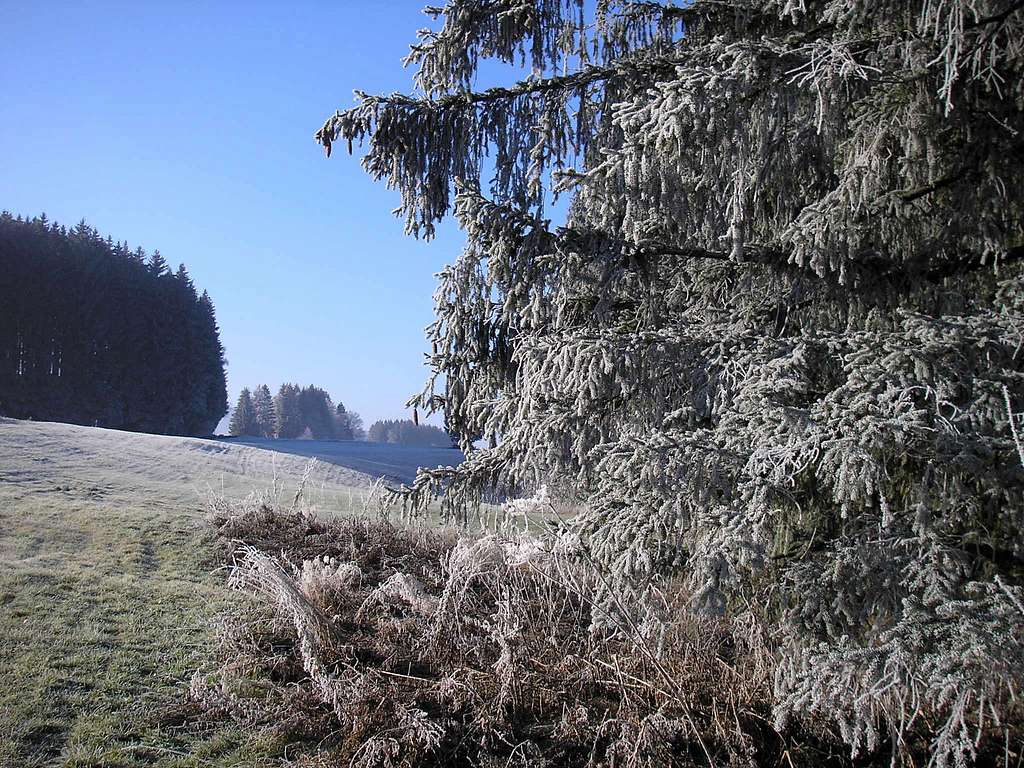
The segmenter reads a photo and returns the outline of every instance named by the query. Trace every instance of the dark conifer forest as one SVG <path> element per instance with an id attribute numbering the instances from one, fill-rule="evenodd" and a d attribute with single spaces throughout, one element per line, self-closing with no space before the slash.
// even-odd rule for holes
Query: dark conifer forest
<path id="1" fill-rule="evenodd" d="M 151 255 L 104 237 L 83 222 L 71 229 L 49 222 L 45 215 L 29 220 L 5 212 L 0 215 L 0 415 L 176 435 L 210 435 L 227 410 L 224 356 L 212 302 L 207 292 L 198 292 L 184 265 L 172 272 L 158 250 Z"/>

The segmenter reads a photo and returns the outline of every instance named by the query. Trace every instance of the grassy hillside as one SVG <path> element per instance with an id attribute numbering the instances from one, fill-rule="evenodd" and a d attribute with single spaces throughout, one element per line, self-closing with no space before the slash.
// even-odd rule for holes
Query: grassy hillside
<path id="1" fill-rule="evenodd" d="M 244 436 L 225 439 L 226 444 L 266 448 L 277 452 L 307 457 L 312 457 L 374 476 L 383 476 L 390 483 L 396 484 L 403 483 L 411 485 L 419 467 L 455 466 L 465 460 L 462 451 L 453 448 L 421 447 L 363 441 L 335 441 L 268 439 Z"/>
<path id="2" fill-rule="evenodd" d="M 194 766 L 261 765 L 287 745 L 245 736 L 226 721 L 199 726 L 180 716 L 191 674 L 207 650 L 212 621 L 229 598 L 212 566 L 202 521 L 204 495 L 212 490 L 238 496 L 277 481 L 284 495 L 295 491 L 307 459 L 236 445 L 53 424 L 0 420 L 0 680 L 0 766 Z M 342 513 L 358 506 L 371 478 L 335 465 L 319 465 L 310 475 L 308 489 L 320 510 Z"/>

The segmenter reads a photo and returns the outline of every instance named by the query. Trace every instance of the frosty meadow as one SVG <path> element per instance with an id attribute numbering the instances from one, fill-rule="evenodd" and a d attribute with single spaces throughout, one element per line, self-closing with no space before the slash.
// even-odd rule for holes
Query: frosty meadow
<path id="1" fill-rule="evenodd" d="M 1019 0 L 692 0 L 449 0 L 434 8 L 403 63 L 413 71 L 410 93 L 356 94 L 356 104 L 329 115 L 315 137 L 335 168 L 357 153 L 367 174 L 398 194 L 406 235 L 430 240 L 451 217 L 464 235 L 464 249 L 439 273 L 424 389 L 409 401 L 414 417 L 434 417 L 457 439 L 465 461 L 420 470 L 409 484 L 359 482 L 369 490 L 338 514 L 316 496 L 308 474 L 249 494 L 213 493 L 206 508 L 203 548 L 228 582 L 187 682 L 179 679 L 176 728 L 232 728 L 282 765 L 417 766 L 1018 766 L 1024 762 L 1024 6 Z M 183 765 L 197 753 L 176 744 Z M 340 72 L 322 78 L 348 86 Z"/>

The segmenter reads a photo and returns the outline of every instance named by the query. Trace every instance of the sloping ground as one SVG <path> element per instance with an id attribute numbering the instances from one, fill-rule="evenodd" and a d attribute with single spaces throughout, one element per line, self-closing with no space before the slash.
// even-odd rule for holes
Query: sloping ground
<path id="1" fill-rule="evenodd" d="M 46 423 L 0 420 L 0 681 L 0 766 L 262 765 L 286 746 L 245 735 L 228 722 L 184 726 L 171 713 L 183 704 L 191 674 L 209 648 L 212 619 L 226 607 L 222 577 L 211 573 L 212 561 L 201 525 L 204 497 L 210 490 L 240 497 L 256 487 L 272 488 L 275 476 L 281 497 L 288 501 L 300 480 L 308 460 L 243 446 Z M 308 495 L 326 513 L 359 509 L 371 478 L 337 466 L 319 465 L 309 474 Z"/>
<path id="2" fill-rule="evenodd" d="M 418 447 L 361 441 L 273 440 L 250 437 L 229 438 L 226 443 L 230 445 L 248 445 L 299 456 L 312 457 L 376 477 L 383 476 L 388 482 L 411 484 L 419 467 L 453 466 L 462 463 L 464 456 L 458 449 L 450 448 Z"/>
<path id="3" fill-rule="evenodd" d="M 45 490 L 70 478 L 73 490 L 88 493 L 112 492 L 134 498 L 138 491 L 155 492 L 165 501 L 172 504 L 193 502 L 211 489 L 245 493 L 256 485 L 271 485 L 274 478 L 298 480 L 313 454 L 293 455 L 231 442 L 143 434 L 62 424 L 0 419 L 0 483 L 28 484 L 39 490 Z M 373 480 L 367 474 L 333 463 L 322 463 L 310 474 L 313 486 L 327 488 L 368 486 Z"/>

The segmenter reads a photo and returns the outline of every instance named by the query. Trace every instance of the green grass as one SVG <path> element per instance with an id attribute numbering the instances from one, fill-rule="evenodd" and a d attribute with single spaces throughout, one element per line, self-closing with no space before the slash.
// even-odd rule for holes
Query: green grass
<path id="1" fill-rule="evenodd" d="M 205 718 L 187 703 L 190 679 L 212 650 L 215 620 L 233 597 L 216 569 L 212 544 L 206 539 L 200 488 L 212 486 L 238 496 L 257 484 L 248 468 L 253 454 L 244 453 L 245 472 L 236 472 L 223 455 L 186 450 L 172 441 L 155 443 L 111 433 L 91 435 L 76 428 L 0 420 L 0 768 L 45 766 L 253 766 L 277 764 L 288 745 L 246 734 L 230 721 Z M 320 504 L 339 512 L 360 494 L 337 485 L 319 488 Z M 278 480 L 294 493 L 296 479 L 293 467 Z M 217 460 L 216 474 L 201 474 Z M 146 454 L 155 444 L 158 456 Z"/>
<path id="2" fill-rule="evenodd" d="M 283 745 L 253 743 L 228 722 L 177 722 L 191 675 L 208 651 L 211 620 L 229 598 L 217 576 L 211 573 L 205 543 L 195 525 L 196 514 L 179 513 L 147 514 L 83 501 L 41 499 L 20 503 L 8 500 L 0 517 L 0 681 L 0 766 L 253 765 L 273 757 Z"/>

